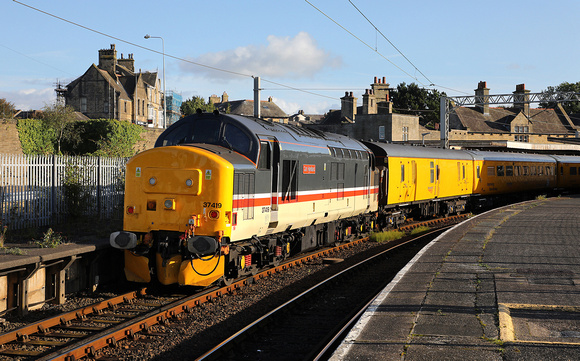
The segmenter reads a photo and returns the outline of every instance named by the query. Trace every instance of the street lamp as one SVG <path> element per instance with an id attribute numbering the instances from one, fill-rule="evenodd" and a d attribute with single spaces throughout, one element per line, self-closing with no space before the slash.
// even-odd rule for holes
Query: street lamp
<path id="1" fill-rule="evenodd" d="M 166 99 L 165 78 L 165 59 L 164 44 L 164 40 L 162 37 L 156 36 L 151 36 L 147 33 L 144 37 L 145 39 L 154 38 L 158 38 L 162 40 L 162 45 L 163 65 L 163 107 L 164 105 L 163 114 L 163 128 L 166 128 Z"/>

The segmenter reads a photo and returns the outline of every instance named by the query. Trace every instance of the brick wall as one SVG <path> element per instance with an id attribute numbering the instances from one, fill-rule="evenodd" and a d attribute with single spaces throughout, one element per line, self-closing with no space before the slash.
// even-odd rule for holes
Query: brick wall
<path id="1" fill-rule="evenodd" d="M 18 133 L 16 126 L 17 122 L 16 120 L 0 120 L 0 153 L 7 154 L 23 154 L 22 148 L 19 140 Z"/>

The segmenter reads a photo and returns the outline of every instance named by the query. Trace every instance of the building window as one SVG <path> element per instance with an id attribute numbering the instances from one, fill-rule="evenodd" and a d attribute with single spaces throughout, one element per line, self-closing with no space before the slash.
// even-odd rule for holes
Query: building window
<path id="1" fill-rule="evenodd" d="M 81 97 L 80 100 L 80 110 L 82 113 L 86 113 L 87 111 L 87 98 L 85 97 Z"/>
<path id="2" fill-rule="evenodd" d="M 109 104 L 106 100 L 103 104 L 103 111 L 104 113 L 108 113 L 109 111 Z"/>
<path id="3" fill-rule="evenodd" d="M 124 103 L 124 112 L 127 113 L 127 101 L 122 102 Z"/>
<path id="4" fill-rule="evenodd" d="M 514 133 L 529 133 L 529 126 L 515 126 L 514 129 Z M 516 142 L 529 142 L 529 136 L 527 135 L 520 135 L 516 134 L 514 138 Z"/>
<path id="5" fill-rule="evenodd" d="M 402 126 L 402 140 L 404 141 L 408 141 L 408 127 L 404 126 L 403 128 Z"/>

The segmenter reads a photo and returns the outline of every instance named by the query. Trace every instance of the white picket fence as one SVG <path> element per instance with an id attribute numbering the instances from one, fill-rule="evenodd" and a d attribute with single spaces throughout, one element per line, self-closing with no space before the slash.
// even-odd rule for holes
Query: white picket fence
<path id="1" fill-rule="evenodd" d="M 2 226 L 6 225 L 13 230 L 34 227 L 48 226 L 64 222 L 71 216 L 93 216 L 103 220 L 122 216 L 126 158 L 110 158 L 79 156 L 75 157 L 70 156 L 34 155 L 36 156 L 0 154 L 0 206 Z"/>

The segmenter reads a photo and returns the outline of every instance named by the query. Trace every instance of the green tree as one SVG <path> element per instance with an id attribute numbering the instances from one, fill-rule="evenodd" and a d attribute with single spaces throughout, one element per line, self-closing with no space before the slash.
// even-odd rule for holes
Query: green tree
<path id="1" fill-rule="evenodd" d="M 8 101 L 4 98 L 0 98 L 0 118 L 13 118 L 16 112 L 16 108 L 15 108 L 14 104 Z"/>
<path id="2" fill-rule="evenodd" d="M 555 87 L 550 86 L 545 90 L 542 91 L 542 93 L 553 94 L 557 92 L 567 92 L 580 93 L 580 82 L 572 83 L 564 82 Z M 568 114 L 580 113 L 580 102 L 576 101 L 569 101 L 567 102 L 561 102 L 562 106 Z M 552 108 L 556 107 L 556 102 L 551 102 L 547 103 L 543 102 L 538 105 L 544 108 Z"/>
<path id="3" fill-rule="evenodd" d="M 204 98 L 197 96 L 193 96 L 191 99 L 183 101 L 180 109 L 183 116 L 187 116 L 196 113 L 198 108 L 205 112 L 212 112 L 215 108 L 214 103 L 206 103 Z"/>
<path id="4" fill-rule="evenodd" d="M 390 92 L 393 103 L 393 107 L 395 112 L 403 114 L 410 114 L 419 116 L 421 124 L 433 129 L 435 123 L 439 123 L 440 113 L 440 98 L 447 95 L 435 89 L 428 89 L 422 88 L 414 83 L 407 85 L 403 82 L 397 86 L 396 90 Z"/>
<path id="5" fill-rule="evenodd" d="M 57 154 L 62 154 L 61 149 L 61 143 L 65 140 L 71 143 L 76 143 L 80 142 L 80 137 L 78 133 L 74 132 L 74 128 L 73 123 L 75 122 L 76 118 L 74 109 L 70 106 L 66 106 L 59 103 L 55 103 L 51 105 L 47 105 L 43 108 L 42 121 L 47 128 L 54 130 L 56 136 L 55 138 L 57 145 Z"/>

